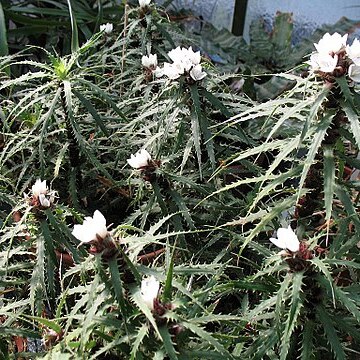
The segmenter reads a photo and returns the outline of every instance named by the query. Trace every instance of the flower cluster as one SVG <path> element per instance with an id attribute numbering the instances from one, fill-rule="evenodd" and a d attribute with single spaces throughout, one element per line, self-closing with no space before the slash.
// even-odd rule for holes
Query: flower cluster
<path id="1" fill-rule="evenodd" d="M 172 63 L 164 63 L 163 68 L 158 70 L 157 76 L 165 75 L 172 80 L 178 79 L 182 75 L 189 75 L 193 81 L 199 81 L 203 79 L 207 74 L 202 71 L 202 67 L 200 63 L 201 59 L 200 51 L 194 52 L 191 46 L 188 49 L 184 48 L 178 47 L 172 50 L 167 54 L 172 61 Z"/>
<path id="2" fill-rule="evenodd" d="M 347 44 L 348 33 L 342 36 L 338 33 L 331 34 L 326 33 L 318 43 L 313 43 L 317 51 L 312 54 L 308 63 L 311 67 L 312 71 L 325 74 L 330 74 L 337 77 L 343 75 L 347 72 L 351 79 L 356 82 L 360 82 L 360 41 L 355 38 L 351 45 Z"/>
<path id="3" fill-rule="evenodd" d="M 31 191 L 30 203 L 32 206 L 45 208 L 49 208 L 53 204 L 55 197 L 55 192 L 53 191 L 49 191 L 49 190 L 46 184 L 46 180 L 42 181 L 41 179 L 37 179 L 34 185 L 32 186 Z M 27 194 L 25 198 L 28 198 Z"/>

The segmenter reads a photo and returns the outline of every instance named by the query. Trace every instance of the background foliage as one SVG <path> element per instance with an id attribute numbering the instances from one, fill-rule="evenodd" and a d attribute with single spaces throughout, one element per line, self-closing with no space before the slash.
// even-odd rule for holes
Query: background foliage
<path id="1" fill-rule="evenodd" d="M 308 73 L 303 57 L 313 51 L 307 42 L 293 48 L 290 42 L 292 28 L 290 14 L 280 14 L 276 19 L 272 36 L 257 24 L 253 24 L 251 44 L 206 27 L 200 34 L 189 34 L 160 7 L 139 8 L 137 3 L 115 5 L 110 1 L 71 1 L 1 2 L 0 25 L 8 33 L 0 45 L 0 120 L 0 227 L 0 353 L 3 358 L 85 359 L 279 359 L 355 359 L 360 355 L 359 322 L 359 181 L 353 171 L 360 168 L 357 156 L 360 143 L 359 119 L 360 97 L 344 76 L 325 86 L 323 79 Z M 169 60 L 167 52 L 179 45 L 199 49 L 207 76 L 202 82 L 174 81 L 149 76 L 141 64 L 141 56 L 156 53 L 160 64 Z M 105 215 L 117 250 L 110 256 L 94 254 L 71 234 L 72 227 L 97 209 Z M 291 225 L 304 245 L 300 254 L 282 257 L 268 240 L 279 227 Z M 58 196 L 53 206 L 47 209 L 34 208 L 24 197 L 37 178 L 46 179 Z M 141 279 L 152 274 L 162 283 L 159 298 L 161 313 L 149 310 L 140 293 Z M 126 160 L 140 148 L 146 148 L 159 165 L 149 174 L 131 169 Z M 353 23 L 344 19 L 334 27 L 341 33 L 349 31 Z M 112 33 L 99 32 L 99 25 L 110 21 L 115 25 Z M 314 33 L 315 42 L 329 28 Z M 218 64 L 212 55 L 222 57 Z"/>

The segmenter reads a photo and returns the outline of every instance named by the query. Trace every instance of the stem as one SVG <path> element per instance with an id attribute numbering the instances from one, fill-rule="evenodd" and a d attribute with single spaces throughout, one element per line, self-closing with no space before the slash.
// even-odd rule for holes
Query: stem
<path id="1" fill-rule="evenodd" d="M 62 82 L 60 86 L 62 91 L 60 96 L 63 109 L 65 116 L 64 118 L 66 127 L 67 137 L 69 145 L 69 158 L 71 167 L 75 169 L 76 173 L 76 178 L 77 188 L 81 188 L 83 183 L 82 178 L 80 167 L 81 162 L 80 157 L 80 152 L 78 144 L 73 132 L 69 115 L 68 109 L 66 105 L 66 99 L 63 85 Z"/>

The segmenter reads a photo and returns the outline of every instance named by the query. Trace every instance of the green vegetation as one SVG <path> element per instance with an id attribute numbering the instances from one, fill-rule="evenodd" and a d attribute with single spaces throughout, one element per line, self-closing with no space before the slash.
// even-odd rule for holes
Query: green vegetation
<path id="1" fill-rule="evenodd" d="M 0 359 L 180 359 L 355 359 L 360 356 L 359 217 L 360 77 L 360 43 L 345 38 L 354 23 L 344 19 L 332 28 L 317 30 L 312 41 L 291 46 L 292 22 L 290 14 L 278 14 L 271 35 L 258 25 L 253 25 L 251 45 L 223 31 L 218 32 L 206 25 L 201 34 L 189 34 L 164 11 L 148 1 L 116 4 L 112 1 L 55 1 L 2 1 L 0 13 L 0 48 Z M 215 54 L 222 58 L 222 64 L 215 64 L 210 57 Z"/>

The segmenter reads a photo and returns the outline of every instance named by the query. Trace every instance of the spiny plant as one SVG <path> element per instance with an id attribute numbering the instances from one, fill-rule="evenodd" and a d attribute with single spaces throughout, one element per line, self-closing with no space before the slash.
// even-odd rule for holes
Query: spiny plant
<path id="1" fill-rule="evenodd" d="M 46 50 L 47 61 L 43 63 L 8 55 L 0 61 L 3 72 L 1 115 L 3 137 L 0 156 L 1 256 L 0 352 L 7 359 L 16 351 L 29 358 L 31 346 L 36 346 L 39 358 L 79 359 L 84 358 L 227 359 L 316 358 L 324 355 L 340 359 L 358 352 L 357 228 L 359 224 L 358 214 L 357 181 L 347 179 L 348 166 L 357 167 L 356 153 L 359 149 L 358 110 L 359 98 L 352 80 L 356 81 L 356 44 L 346 48 L 343 37 L 339 49 L 327 49 L 311 56 L 312 75 L 304 78 L 290 72 L 277 75 L 292 82 L 293 88 L 270 101 L 259 103 L 232 93 L 227 82 L 234 74 L 219 75 L 216 68 L 197 51 L 178 28 L 173 29 L 165 14 L 148 1 L 140 1 L 138 7 L 126 6 L 123 18 L 113 31 L 107 25 L 79 47 L 76 42 L 76 12 L 72 15 L 72 53 L 63 57 Z M 17 77 L 7 71 L 24 64 L 32 71 Z M 269 247 L 272 242 L 283 250 L 279 255 Z M 328 43 L 339 43 L 338 35 L 333 35 Z"/>
<path id="2" fill-rule="evenodd" d="M 227 225 L 253 224 L 247 232 L 242 234 L 243 241 L 241 249 L 248 245 L 257 250 L 259 245 L 251 245 L 255 238 L 264 238 L 261 234 L 287 221 L 298 228 L 298 237 L 303 240 L 292 249 L 287 241 L 294 235 L 287 233 L 281 241 L 275 242 L 280 248 L 293 250 L 269 258 L 265 267 L 251 277 L 255 279 L 262 278 L 265 284 L 271 284 L 266 294 L 254 308 L 248 310 L 248 318 L 255 340 L 244 351 L 243 356 L 261 359 L 277 355 L 282 359 L 298 357 L 305 358 L 322 356 L 328 343 L 335 359 L 344 359 L 353 352 L 358 353 L 358 341 L 352 336 L 358 326 L 358 293 L 356 289 L 358 263 L 356 230 L 359 224 L 357 182 L 345 168 L 353 165 L 360 145 L 358 111 L 359 96 L 353 83 L 358 80 L 354 72 L 358 60 L 353 51 L 357 46 L 357 40 L 351 45 L 346 45 L 347 35 L 342 38 L 338 33 L 325 35 L 316 46 L 318 52 L 311 56 L 310 65 L 315 75 L 305 79 L 293 77 L 298 83 L 292 90 L 276 100 L 255 107 L 256 120 L 249 110 L 229 120 L 226 128 L 240 121 L 253 120 L 249 128 L 255 126 L 263 136 L 263 144 L 237 154 L 228 159 L 227 168 L 248 158 L 259 159 L 262 154 L 268 154 L 269 164 L 253 178 L 240 180 L 217 191 L 228 191 L 250 181 L 258 184 L 257 193 L 249 204 L 248 215 Z M 280 284 L 273 288 L 280 276 Z M 321 332 L 325 337 L 314 337 Z M 325 65 L 324 58 L 330 61 Z M 339 316 L 345 320 L 339 322 Z"/>

